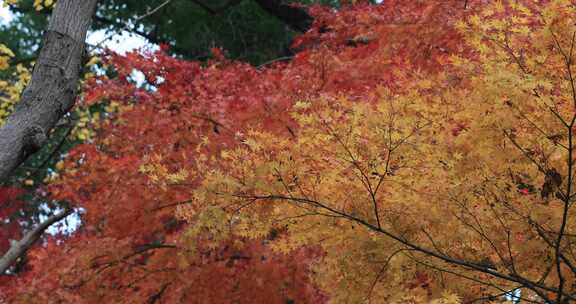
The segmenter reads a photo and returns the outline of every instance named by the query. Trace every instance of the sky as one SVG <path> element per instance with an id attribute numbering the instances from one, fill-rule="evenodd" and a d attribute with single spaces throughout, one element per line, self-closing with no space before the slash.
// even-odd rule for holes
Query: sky
<path id="1" fill-rule="evenodd" d="M 105 40 L 101 45 L 109 48 L 119 53 L 123 54 L 129 51 L 146 46 L 150 46 L 146 40 L 136 35 L 131 35 L 124 31 L 121 33 L 110 36 L 110 34 L 102 30 L 100 31 L 92 31 L 88 33 L 87 42 L 92 45 L 98 44 L 102 41 Z M 8 9 L 2 5 L 0 5 L 0 25 L 8 23 L 13 19 L 13 15 Z M 5 1 L 0 0 L 0 4 L 1 4 Z"/>
<path id="2" fill-rule="evenodd" d="M 8 9 L 2 6 L 0 8 L 0 23 L 4 24 L 8 22 L 12 19 L 12 17 Z M 3 2 L 4 1 L 0 1 L 1 2 Z"/>
<path id="3" fill-rule="evenodd" d="M 111 35 L 103 30 L 95 31 L 89 32 L 87 39 L 87 43 L 90 45 L 96 45 L 103 41 L 102 46 L 110 49 L 121 54 L 124 54 L 129 51 L 146 46 L 150 46 L 145 39 L 142 38 L 137 35 L 131 34 L 125 31 Z"/>

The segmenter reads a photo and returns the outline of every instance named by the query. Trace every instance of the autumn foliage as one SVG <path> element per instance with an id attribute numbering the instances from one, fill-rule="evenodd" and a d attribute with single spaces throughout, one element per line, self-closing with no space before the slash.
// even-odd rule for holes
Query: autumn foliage
<path id="1" fill-rule="evenodd" d="M 10 187 L 0 188 L 0 200 L 2 203 L 2 207 L 0 210 L 0 218 L 4 219 L 5 222 L 0 233 L 0 251 L 4 252 L 8 250 L 10 246 L 9 241 L 11 239 L 20 239 L 20 226 L 17 220 L 11 217 L 14 213 L 22 207 L 22 201 L 19 197 L 24 193 L 21 189 Z"/>
<path id="2" fill-rule="evenodd" d="M 47 187 L 54 199 L 69 202 L 81 210 L 82 226 L 70 239 L 49 241 L 29 253 L 30 269 L 7 282 L 0 293 L 9 303 L 411 303 L 455 303 L 475 301 L 500 301 L 507 292 L 521 287 L 524 300 L 566 303 L 576 298 L 576 259 L 571 251 L 576 230 L 571 208 L 574 198 L 574 140 L 576 98 L 573 79 L 574 9 L 570 1 L 386 1 L 379 6 L 359 2 L 336 11 L 314 6 L 315 27 L 295 41 L 293 60 L 273 62 L 259 67 L 227 60 L 219 49 L 213 49 L 214 58 L 206 63 L 184 61 L 166 55 L 163 50 L 134 52 L 124 56 L 108 54 L 101 65 L 115 69 L 116 77 L 99 76 L 86 81 L 80 105 L 86 109 L 94 105 L 107 106 L 107 117 L 91 117 L 89 137 L 69 153 L 57 178 Z M 137 84 L 130 77 L 135 69 L 144 74 L 145 84 Z"/>

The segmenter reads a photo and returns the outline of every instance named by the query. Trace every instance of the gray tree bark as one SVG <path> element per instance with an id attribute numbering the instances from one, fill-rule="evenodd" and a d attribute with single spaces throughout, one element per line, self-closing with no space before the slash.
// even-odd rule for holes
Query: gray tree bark
<path id="1" fill-rule="evenodd" d="M 63 219 L 72 213 L 73 209 L 67 209 L 51 216 L 32 230 L 25 234 L 23 238 L 19 241 L 12 243 L 10 248 L 0 259 L 0 275 L 4 275 L 11 265 L 20 257 L 41 237 L 45 230 L 53 224 Z"/>
<path id="2" fill-rule="evenodd" d="M 47 29 L 44 35 L 42 46 L 29 83 L 14 111 L 7 119 L 5 123 L 0 129 L 0 181 L 4 181 L 27 157 L 41 148 L 46 141 L 49 132 L 64 115 L 71 109 L 75 101 L 85 45 L 86 34 L 96 7 L 97 0 L 59 0 L 54 9 Z"/>

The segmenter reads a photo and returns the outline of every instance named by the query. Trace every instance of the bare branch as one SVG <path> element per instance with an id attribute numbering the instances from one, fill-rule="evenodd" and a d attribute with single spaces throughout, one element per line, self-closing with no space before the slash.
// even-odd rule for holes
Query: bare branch
<path id="1" fill-rule="evenodd" d="M 46 220 L 30 231 L 19 241 L 15 242 L 7 252 L 0 259 L 0 274 L 4 274 L 7 270 L 17 259 L 25 254 L 30 248 L 42 235 L 46 229 L 55 223 L 63 219 L 72 213 L 74 211 L 71 209 L 66 209 L 59 213 L 55 214 L 51 216 Z"/>

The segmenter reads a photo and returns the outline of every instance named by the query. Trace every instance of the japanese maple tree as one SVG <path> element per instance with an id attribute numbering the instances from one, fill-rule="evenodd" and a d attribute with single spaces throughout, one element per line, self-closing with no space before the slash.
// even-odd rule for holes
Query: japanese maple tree
<path id="1" fill-rule="evenodd" d="M 295 42 L 296 56 L 289 62 L 279 61 L 258 67 L 226 59 L 222 50 L 213 48 L 213 59 L 205 63 L 185 61 L 168 56 L 163 50 L 106 55 L 101 67 L 114 67 L 116 77 L 99 76 L 86 81 L 81 107 L 106 106 L 106 115 L 87 110 L 85 143 L 74 148 L 59 168 L 59 175 L 48 187 L 53 199 L 65 201 L 82 210 L 82 228 L 68 239 L 50 241 L 30 253 L 29 270 L 7 282 L 0 295 L 12 303 L 48 302 L 221 303 L 364 303 L 447 303 L 500 301 L 513 290 L 522 289 L 520 297 L 527 302 L 569 303 L 575 299 L 576 260 L 572 249 L 576 227 L 573 219 L 576 100 L 572 68 L 576 18 L 572 1 L 402 1 L 388 0 L 377 6 L 356 0 L 335 10 L 312 6 L 315 25 Z M 130 78 L 135 69 L 144 75 L 145 84 L 137 84 Z"/>

